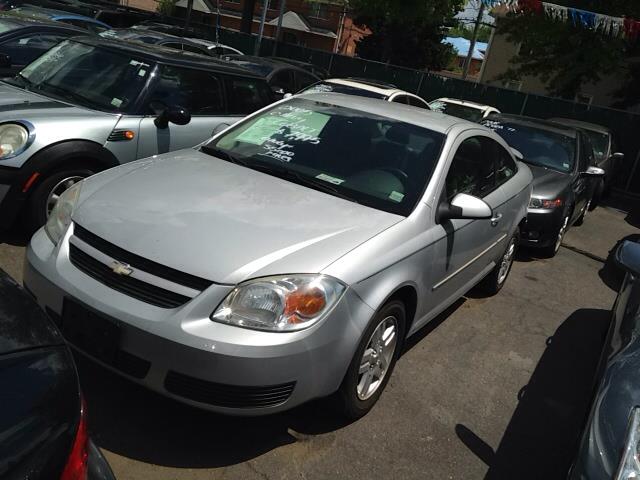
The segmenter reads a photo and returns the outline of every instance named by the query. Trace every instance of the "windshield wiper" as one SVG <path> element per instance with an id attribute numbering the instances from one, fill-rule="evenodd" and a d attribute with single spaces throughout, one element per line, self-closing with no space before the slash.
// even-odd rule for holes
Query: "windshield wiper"
<path id="1" fill-rule="evenodd" d="M 12 85 L 25 88 L 25 89 L 29 90 L 33 87 L 34 83 L 28 78 L 21 73 L 17 73 L 13 78 L 7 78 L 3 79 L 3 81 Z"/>
<path id="2" fill-rule="evenodd" d="M 245 161 L 233 155 L 227 151 L 210 145 L 205 145 L 201 147 L 202 151 L 206 153 L 220 158 L 227 161 L 243 166 L 250 168 L 249 164 Z"/>
<path id="3" fill-rule="evenodd" d="M 70 91 L 58 86 L 43 82 L 37 86 L 39 91 L 43 91 L 49 93 L 51 91 L 55 92 L 54 95 L 58 95 L 63 99 L 74 101 L 78 103 L 83 106 L 103 111 L 104 107 L 97 103 L 90 100 L 85 97 L 74 92 Z"/>

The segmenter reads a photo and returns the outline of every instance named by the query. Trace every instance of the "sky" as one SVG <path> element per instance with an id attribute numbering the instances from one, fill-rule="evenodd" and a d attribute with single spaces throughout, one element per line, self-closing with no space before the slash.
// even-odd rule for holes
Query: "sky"
<path id="1" fill-rule="evenodd" d="M 480 4 L 480 0 L 469 0 L 466 5 L 465 10 L 460 13 L 456 16 L 459 19 L 474 21 L 476 20 L 478 13 L 478 9 Z M 494 23 L 494 18 L 489 15 L 485 9 L 484 22 L 489 23 Z"/>

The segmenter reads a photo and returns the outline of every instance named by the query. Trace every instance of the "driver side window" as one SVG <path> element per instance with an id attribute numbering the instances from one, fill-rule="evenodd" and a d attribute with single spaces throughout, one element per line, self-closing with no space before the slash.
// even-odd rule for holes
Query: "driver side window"
<path id="1" fill-rule="evenodd" d="M 445 183 L 445 198 L 449 202 L 458 194 L 462 193 L 482 198 L 495 190 L 495 179 L 494 162 L 487 148 L 487 144 L 482 137 L 472 137 L 463 141 L 457 150 L 448 172 Z"/>
<path id="2" fill-rule="evenodd" d="M 284 69 L 276 73 L 271 80 L 272 89 L 277 90 L 282 89 L 283 93 L 295 93 L 295 88 L 293 71 L 288 69 Z"/>
<path id="3" fill-rule="evenodd" d="M 157 113 L 150 107 L 154 103 L 167 107 L 178 106 L 186 108 L 193 115 L 224 115 L 224 105 L 220 80 L 211 73 L 198 70 L 163 66 L 159 77 L 147 104 L 149 114 Z"/>

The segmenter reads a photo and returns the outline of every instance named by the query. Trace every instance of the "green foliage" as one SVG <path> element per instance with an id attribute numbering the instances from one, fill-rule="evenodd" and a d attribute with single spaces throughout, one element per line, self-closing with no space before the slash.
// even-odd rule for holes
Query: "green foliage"
<path id="1" fill-rule="evenodd" d="M 157 12 L 161 13 L 161 14 L 169 16 L 173 15 L 175 7 L 177 0 L 159 0 L 158 3 L 157 8 Z"/>
<path id="2" fill-rule="evenodd" d="M 604 34 L 563 22 L 555 21 L 541 14 L 527 13 L 525 14 L 510 14 L 498 21 L 498 33 L 506 34 L 510 42 L 521 45 L 518 55 L 512 59 L 512 66 L 502 78 L 506 80 L 517 80 L 527 76 L 536 76 L 546 83 L 551 94 L 566 98 L 573 98 L 583 85 L 597 82 L 605 76 L 613 74 L 628 76 L 630 72 L 627 68 L 627 60 L 629 56 L 637 54 L 638 45 L 631 45 L 621 38 L 613 38 Z M 559 4 L 614 16 L 631 16 L 640 19 L 640 3 L 636 0 L 610 0 L 606 2 L 594 0 L 557 0 Z"/>
<path id="3" fill-rule="evenodd" d="M 447 33 L 446 26 L 455 24 L 454 17 L 463 7 L 465 0 L 353 0 L 350 4 L 354 13 L 356 23 L 367 25 L 374 33 L 366 38 L 358 45 L 358 54 L 364 58 L 415 68 L 440 69 L 447 65 L 452 54 L 452 46 L 440 43 Z"/>

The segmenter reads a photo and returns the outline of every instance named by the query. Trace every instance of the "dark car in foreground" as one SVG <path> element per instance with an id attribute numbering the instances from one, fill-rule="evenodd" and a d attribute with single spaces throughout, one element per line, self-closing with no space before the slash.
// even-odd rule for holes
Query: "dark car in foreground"
<path id="1" fill-rule="evenodd" d="M 617 263 L 627 272 L 614 305 L 611 322 L 598 369 L 595 392 L 587 422 L 584 429 L 577 456 L 569 476 L 570 480 L 624 480 L 640 478 L 640 335 L 640 244 L 626 240 L 616 252 Z"/>
<path id="2" fill-rule="evenodd" d="M 609 128 L 599 125 L 572 119 L 560 118 L 552 118 L 550 121 L 571 127 L 579 128 L 587 134 L 594 148 L 595 161 L 595 165 L 605 170 L 605 176 L 597 185 L 594 195 L 594 201 L 599 202 L 605 193 L 609 191 L 616 179 L 620 168 L 624 159 L 625 155 L 618 150 L 619 146 L 617 142 L 614 134 Z M 591 206 L 595 208 L 595 204 Z"/>
<path id="3" fill-rule="evenodd" d="M 0 14 L 0 78 L 13 76 L 25 67 L 61 41 L 70 37 L 87 33 L 81 29 L 64 23 L 49 20 L 38 19 L 12 14 Z"/>
<path id="4" fill-rule="evenodd" d="M 527 117 L 500 114 L 491 116 L 481 123 L 495 131 L 513 148 L 521 154 L 524 162 L 528 164 L 534 176 L 532 197 L 529 206 L 526 224 L 521 229 L 521 241 L 524 245 L 539 248 L 548 256 L 554 256 L 558 251 L 567 230 L 574 225 L 581 225 L 590 205 L 596 183 L 605 172 L 601 169 L 595 166 L 593 148 L 587 135 L 581 130 Z"/>
<path id="5" fill-rule="evenodd" d="M 78 378 L 72 355 L 63 338 L 52 321 L 41 311 L 33 299 L 4 272 L 0 269 L 0 406 L 0 479 L 9 480 L 115 480 L 105 459 L 88 437 L 86 411 L 80 392 Z"/>

